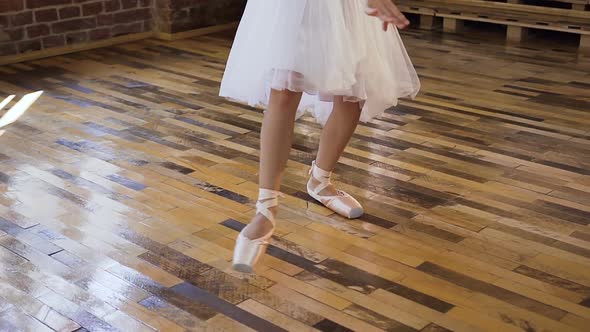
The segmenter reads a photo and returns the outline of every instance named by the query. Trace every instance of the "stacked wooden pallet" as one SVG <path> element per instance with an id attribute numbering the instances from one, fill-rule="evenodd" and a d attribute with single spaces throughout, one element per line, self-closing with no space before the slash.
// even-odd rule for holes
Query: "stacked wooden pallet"
<path id="1" fill-rule="evenodd" d="M 581 38 L 580 47 L 584 49 L 590 48 L 590 11 L 585 10 L 590 3 L 590 0 L 563 0 L 559 1 L 570 4 L 571 9 L 546 7 L 522 3 L 522 0 L 508 0 L 509 3 L 479 0 L 399 0 L 398 3 L 403 11 L 422 15 L 421 22 L 422 27 L 427 27 L 434 23 L 434 18 L 439 17 L 443 18 L 444 31 L 455 32 L 461 29 L 464 21 L 476 21 L 507 25 L 507 38 L 512 41 L 520 41 L 527 34 L 527 29 L 531 28 L 566 32 L 579 34 Z"/>

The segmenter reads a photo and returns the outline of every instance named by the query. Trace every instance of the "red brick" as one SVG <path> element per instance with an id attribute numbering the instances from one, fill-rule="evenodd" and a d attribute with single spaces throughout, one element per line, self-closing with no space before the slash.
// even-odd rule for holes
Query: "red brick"
<path id="1" fill-rule="evenodd" d="M 171 21 L 173 22 L 177 22 L 181 21 L 186 20 L 189 18 L 189 11 L 187 10 L 179 10 L 181 11 L 176 11 L 172 12 L 171 17 Z"/>
<path id="2" fill-rule="evenodd" d="M 71 7 L 66 7 L 59 9 L 59 16 L 61 20 L 75 17 L 79 17 L 81 12 L 80 7 L 76 6 L 69 6 Z"/>
<path id="3" fill-rule="evenodd" d="M 18 43 L 18 47 L 19 53 L 23 53 L 35 51 L 39 51 L 41 48 L 41 42 L 38 38 L 37 40 L 31 40 L 25 41 Z"/>
<path id="4" fill-rule="evenodd" d="M 143 32 L 153 31 L 153 22 L 152 20 L 148 20 L 143 22 Z"/>
<path id="5" fill-rule="evenodd" d="M 91 29 L 96 27 L 96 18 L 82 18 L 65 21 L 59 22 L 52 24 L 53 33 L 60 33 L 79 30 Z"/>
<path id="6" fill-rule="evenodd" d="M 0 43 L 0 56 L 4 56 L 13 55 L 17 54 L 17 48 L 15 43 Z"/>
<path id="7" fill-rule="evenodd" d="M 88 16 L 95 15 L 102 12 L 103 8 L 103 3 L 101 2 L 93 2 L 95 3 L 84 4 L 83 7 L 83 16 Z"/>
<path id="8" fill-rule="evenodd" d="M 27 27 L 27 36 L 29 39 L 36 38 L 40 36 L 44 36 L 49 35 L 50 31 L 50 29 L 48 25 L 44 24 L 38 24 L 40 25 L 35 25 Z"/>
<path id="9" fill-rule="evenodd" d="M 19 11 L 23 10 L 24 6 L 24 0 L 4 0 L 0 1 L 0 13 L 10 12 Z"/>
<path id="10" fill-rule="evenodd" d="M 70 33 L 66 35 L 66 42 L 68 45 L 73 44 L 82 43 L 87 41 L 88 37 L 86 32 L 77 32 L 73 33 Z"/>
<path id="11" fill-rule="evenodd" d="M 136 23 L 128 24 L 124 24 L 118 25 L 112 28 L 112 36 L 114 37 L 122 35 L 137 33 L 140 33 L 142 30 L 142 25 L 141 21 Z"/>
<path id="12" fill-rule="evenodd" d="M 0 35 L 0 41 L 7 41 L 5 40 L 12 41 L 19 41 L 24 39 L 24 28 L 15 28 L 11 29 L 4 29 Z"/>
<path id="13" fill-rule="evenodd" d="M 48 22 L 57 21 L 58 19 L 58 14 L 56 9 L 45 9 L 43 10 L 36 10 L 35 13 L 35 21 L 39 23 L 44 22 Z"/>
<path id="14" fill-rule="evenodd" d="M 171 8 L 176 9 L 184 9 L 192 7 L 203 7 L 198 4 L 201 4 L 205 1 L 201 0 L 171 0 Z"/>
<path id="15" fill-rule="evenodd" d="M 123 10 L 124 9 L 136 8 L 138 4 L 139 1 L 137 0 L 121 0 Z"/>
<path id="16" fill-rule="evenodd" d="M 42 42 L 43 46 L 44 49 L 63 46 L 65 45 L 65 37 L 62 35 L 59 35 L 55 36 L 51 36 L 43 38 Z"/>
<path id="17" fill-rule="evenodd" d="M 111 28 L 98 28 L 100 29 L 91 30 L 89 33 L 89 40 L 95 41 L 96 40 L 106 39 L 111 37 Z"/>
<path id="18" fill-rule="evenodd" d="M 12 25 L 15 26 L 22 26 L 30 24 L 34 23 L 33 22 L 33 12 L 31 11 L 27 11 L 25 12 L 19 13 L 13 16 L 12 21 Z"/>
<path id="19" fill-rule="evenodd" d="M 114 23 L 118 24 L 123 23 L 127 23 L 137 21 L 141 21 L 146 20 L 151 18 L 151 10 L 146 8 L 147 9 L 140 9 L 130 10 L 122 12 L 116 13 L 114 15 Z"/>
<path id="20" fill-rule="evenodd" d="M 121 8 L 119 0 L 108 0 L 104 2 L 104 7 L 106 12 L 111 12 L 120 10 Z"/>
<path id="21" fill-rule="evenodd" d="M 159 9 L 170 9 L 171 5 L 170 0 L 155 0 L 155 7 Z"/>
<path id="22" fill-rule="evenodd" d="M 102 15 L 98 15 L 97 20 L 99 26 L 110 25 L 114 24 L 113 23 L 113 14 L 100 14 Z"/>
<path id="23" fill-rule="evenodd" d="M 8 15 L 0 15 L 0 28 L 4 28 L 9 27 L 10 23 L 10 16 Z"/>
<path id="24" fill-rule="evenodd" d="M 27 8 L 34 8 L 32 9 L 50 6 L 55 6 L 60 5 L 71 4 L 73 0 L 27 0 L 26 2 L 27 4 Z"/>

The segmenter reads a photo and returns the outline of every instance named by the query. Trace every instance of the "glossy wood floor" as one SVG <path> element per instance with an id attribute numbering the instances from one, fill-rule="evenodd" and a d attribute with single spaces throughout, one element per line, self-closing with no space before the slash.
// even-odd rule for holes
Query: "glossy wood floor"
<path id="1" fill-rule="evenodd" d="M 0 139 L 0 331 L 8 331 L 360 331 L 589 331 L 590 313 L 590 61 L 568 51 L 503 45 L 489 40 L 409 30 L 404 39 L 423 81 L 423 91 L 416 101 L 406 101 L 379 120 L 360 126 L 337 168 L 336 180 L 364 203 L 367 213 L 361 220 L 346 221 L 311 201 L 304 191 L 308 167 L 313 158 L 320 129 L 309 117 L 299 121 L 283 190 L 286 196 L 273 242 L 254 276 L 232 272 L 230 262 L 234 238 L 252 215 L 257 191 L 256 179 L 261 111 L 217 98 L 218 86 L 231 42 L 230 32 L 171 42 L 151 40 L 8 66 L 0 67 L 0 95 L 46 89 L 42 101 Z"/>

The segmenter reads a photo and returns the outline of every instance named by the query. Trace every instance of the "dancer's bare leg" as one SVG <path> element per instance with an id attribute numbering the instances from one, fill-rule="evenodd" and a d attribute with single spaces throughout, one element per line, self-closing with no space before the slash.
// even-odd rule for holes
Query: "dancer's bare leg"
<path id="1" fill-rule="evenodd" d="M 275 190 L 279 190 L 283 174 L 289 155 L 292 144 L 295 117 L 302 93 L 294 92 L 287 90 L 271 90 L 270 98 L 268 107 L 264 115 L 261 132 L 259 175 L 259 184 L 260 188 Z M 269 220 L 265 217 L 259 214 L 253 218 L 251 222 L 244 230 L 244 236 L 250 239 L 255 239 L 268 233 L 274 227 Z M 275 213 L 276 207 L 270 210 Z"/>
<path id="2" fill-rule="evenodd" d="M 334 97 L 333 110 L 321 134 L 318 154 L 316 160 L 316 165 L 321 169 L 328 171 L 332 171 L 335 167 L 340 157 L 351 138 L 358 124 L 360 118 L 361 110 L 360 106 L 358 102 L 345 102 L 342 97 Z M 329 186 L 320 192 L 321 195 L 329 195 L 327 196 L 338 195 L 334 186 Z M 312 185 L 316 186 L 320 183 L 312 178 Z"/>

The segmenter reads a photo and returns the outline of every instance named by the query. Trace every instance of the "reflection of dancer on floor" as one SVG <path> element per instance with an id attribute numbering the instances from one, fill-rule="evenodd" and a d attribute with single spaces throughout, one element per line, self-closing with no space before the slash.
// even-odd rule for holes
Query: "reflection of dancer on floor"
<path id="1" fill-rule="evenodd" d="M 335 212 L 347 218 L 358 218 L 364 213 L 361 204 L 349 195 L 336 189 L 330 181 L 330 175 L 351 137 L 359 121 L 367 121 L 382 114 L 386 108 L 396 105 L 399 97 L 414 97 L 419 89 L 419 81 L 402 43 L 397 28 L 405 28 L 410 23 L 390 0 L 367 0 L 351 0 L 341 1 L 323 0 L 249 0 L 232 47 L 220 91 L 221 96 L 266 107 L 261 133 L 259 191 L 257 213 L 250 224 L 242 230 L 237 240 L 233 261 L 235 270 L 250 272 L 265 248 L 274 230 L 281 178 L 290 153 L 295 118 L 309 109 L 323 126 L 317 159 L 312 165 L 307 190 L 311 196 Z"/>

